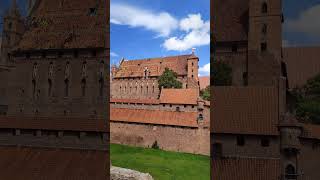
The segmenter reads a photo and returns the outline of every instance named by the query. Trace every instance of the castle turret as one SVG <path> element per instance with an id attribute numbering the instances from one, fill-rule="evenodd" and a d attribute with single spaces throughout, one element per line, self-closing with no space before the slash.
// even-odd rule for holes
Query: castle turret
<path id="1" fill-rule="evenodd" d="M 301 136 L 302 131 L 302 127 L 295 117 L 292 115 L 288 113 L 284 114 L 286 115 L 281 116 L 280 124 L 279 125 L 280 136 L 281 142 L 280 141 L 281 162 L 282 178 L 285 179 L 295 179 L 301 174 L 301 170 L 299 166 L 299 154 L 301 149 L 301 145 L 299 137 Z"/>
<path id="2" fill-rule="evenodd" d="M 2 62 L 0 62 L 1 64 L 5 64 L 10 61 L 10 54 L 13 48 L 17 46 L 21 39 L 25 30 L 24 22 L 21 16 L 17 5 L 16 0 L 12 0 L 12 3 L 10 8 L 5 15 L 3 19 L 3 30 L 2 37 L 1 54 L 1 58 Z"/>

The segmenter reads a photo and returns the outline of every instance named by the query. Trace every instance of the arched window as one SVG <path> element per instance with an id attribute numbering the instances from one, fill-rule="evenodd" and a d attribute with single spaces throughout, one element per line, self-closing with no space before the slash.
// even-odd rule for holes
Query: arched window
<path id="1" fill-rule="evenodd" d="M 262 25 L 262 30 L 261 31 L 263 35 L 266 35 L 267 33 L 267 25 L 265 24 Z"/>
<path id="2" fill-rule="evenodd" d="M 64 90 L 65 93 L 65 97 L 68 97 L 69 95 L 69 79 L 65 79 L 64 83 L 65 87 L 64 86 L 65 92 Z"/>
<path id="3" fill-rule="evenodd" d="M 264 14 L 268 13 L 268 6 L 266 2 L 264 2 L 263 1 L 262 6 L 261 12 Z"/>
<path id="4" fill-rule="evenodd" d="M 154 93 L 155 89 L 153 85 L 152 89 L 152 93 Z"/>
<path id="5" fill-rule="evenodd" d="M 104 86 L 104 82 L 103 78 L 100 78 L 99 83 L 99 95 L 102 96 L 103 96 Z"/>
<path id="6" fill-rule="evenodd" d="M 36 82 L 34 78 L 32 81 L 32 94 L 35 99 L 36 91 Z"/>
<path id="7" fill-rule="evenodd" d="M 52 88 L 52 80 L 50 79 L 48 79 L 48 96 L 51 96 Z"/>
<path id="8" fill-rule="evenodd" d="M 148 95 L 148 85 L 146 88 L 146 92 Z"/>
<path id="9" fill-rule="evenodd" d="M 82 79 L 81 82 L 82 97 L 83 96 L 85 96 L 86 92 L 86 79 Z"/>
<path id="10" fill-rule="evenodd" d="M 199 114 L 198 120 L 203 120 L 203 114 Z"/>
<path id="11" fill-rule="evenodd" d="M 290 164 L 286 166 L 285 173 L 286 179 L 289 179 L 292 180 L 290 179 L 295 180 L 297 177 L 295 167 L 292 165 Z"/>

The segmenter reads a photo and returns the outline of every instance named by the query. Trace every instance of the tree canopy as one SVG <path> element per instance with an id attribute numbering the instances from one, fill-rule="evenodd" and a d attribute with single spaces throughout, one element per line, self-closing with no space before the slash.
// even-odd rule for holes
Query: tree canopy
<path id="1" fill-rule="evenodd" d="M 161 90 L 161 87 L 166 88 L 182 88 L 182 84 L 181 82 L 177 80 L 177 73 L 172 70 L 168 68 L 165 68 L 165 69 L 162 75 L 159 77 L 158 82 L 159 87 Z"/>
<path id="2" fill-rule="evenodd" d="M 310 122 L 316 124 L 320 124 L 320 74 L 307 81 L 307 84 L 301 88 L 297 88 L 293 90 L 293 95 L 295 99 L 295 102 L 294 109 L 296 112 L 297 117 L 301 119 L 305 122 Z"/>
<path id="3" fill-rule="evenodd" d="M 227 64 L 221 61 L 215 61 L 213 64 L 212 73 L 213 81 L 213 85 L 216 86 L 230 86 L 232 83 L 232 68 Z"/>
<path id="4" fill-rule="evenodd" d="M 200 91 L 200 95 L 202 98 L 203 99 L 209 101 L 210 101 L 210 86 L 207 86 L 206 88 Z"/>

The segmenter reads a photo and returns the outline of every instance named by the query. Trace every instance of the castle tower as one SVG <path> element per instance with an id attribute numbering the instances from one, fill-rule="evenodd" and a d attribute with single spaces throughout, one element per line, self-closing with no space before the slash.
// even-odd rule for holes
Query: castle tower
<path id="1" fill-rule="evenodd" d="M 250 0 L 249 9 L 249 25 L 248 48 L 249 51 L 255 51 L 262 52 L 266 51 L 272 53 L 276 59 L 280 59 L 281 55 L 282 39 L 282 0 Z"/>
<path id="2" fill-rule="evenodd" d="M 12 3 L 10 9 L 9 9 L 4 17 L 3 22 L 3 31 L 2 35 L 1 58 L 2 62 L 0 62 L 2 64 L 6 64 L 10 59 L 10 52 L 19 42 L 20 41 L 25 30 L 25 28 L 23 20 L 21 16 L 17 5 L 16 0 L 12 0 Z"/>
<path id="3" fill-rule="evenodd" d="M 281 75 L 282 43 L 282 4 L 282 0 L 250 0 L 249 9 L 249 22 L 248 39 L 248 43 L 247 84 L 250 86 L 276 86 L 278 82 Z"/>
<path id="4" fill-rule="evenodd" d="M 279 126 L 280 136 L 280 145 L 281 161 L 280 159 L 281 165 L 281 171 L 282 179 L 298 179 L 301 174 L 301 170 L 299 166 L 299 156 L 301 148 L 301 146 L 299 138 L 302 132 L 302 127 L 298 122 L 293 115 L 292 115 L 288 113 L 284 115 L 282 115 Z"/>
<path id="5" fill-rule="evenodd" d="M 192 50 L 192 54 L 188 59 L 188 69 L 187 67 L 188 74 L 188 78 L 192 78 L 193 79 L 198 80 L 198 61 L 199 61 L 198 57 L 195 56 L 195 54 L 194 49 L 195 51 L 194 47 Z"/>

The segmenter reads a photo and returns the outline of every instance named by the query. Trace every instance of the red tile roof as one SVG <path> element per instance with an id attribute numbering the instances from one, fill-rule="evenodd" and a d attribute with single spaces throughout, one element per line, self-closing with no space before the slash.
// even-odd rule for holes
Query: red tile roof
<path id="1" fill-rule="evenodd" d="M 310 124 L 304 124 L 303 129 L 302 137 L 316 139 L 320 139 L 320 125 Z"/>
<path id="2" fill-rule="evenodd" d="M 55 149 L 33 148 L 5 147 L 0 147 L 0 157 L 1 179 L 20 180 L 33 180 L 37 179 L 54 180 L 95 180 L 106 180 L 108 177 L 109 159 L 107 151 L 76 150 L 70 149 Z"/>
<path id="3" fill-rule="evenodd" d="M 212 22 L 213 20 L 212 26 L 214 39 L 218 42 L 229 41 L 245 41 L 248 39 L 248 35 L 247 30 L 248 32 L 249 8 L 249 0 L 215 0 L 212 4 L 212 11 L 211 9 L 212 17 Z"/>
<path id="4" fill-rule="evenodd" d="M 106 47 L 107 37 L 107 30 L 106 25 L 108 21 L 106 15 L 109 9 L 106 5 L 105 1 L 101 0 L 88 0 L 84 1 L 72 0 L 58 1 L 60 2 L 49 0 L 42 0 L 37 8 L 32 15 L 32 25 L 25 33 L 17 49 L 25 50 L 36 49 L 51 49 L 74 48 L 87 48 Z M 96 15 L 90 16 L 89 13 L 89 8 L 94 8 L 97 7 L 97 11 Z"/>
<path id="5" fill-rule="evenodd" d="M 105 120 L 97 119 L 93 119 L 71 118 L 64 118 L 58 117 L 54 118 L 42 117 L 12 117 L 0 116 L 0 128 L 5 128 L 28 129 L 36 129 L 55 130 L 59 130 L 82 131 L 87 131 L 104 132 L 108 132 L 107 124 Z"/>
<path id="6" fill-rule="evenodd" d="M 158 104 L 160 103 L 159 99 L 122 99 L 112 98 L 111 97 L 110 102 L 123 103 L 133 103 L 148 104 Z"/>
<path id="7" fill-rule="evenodd" d="M 312 78 L 318 74 L 320 73 L 320 62 L 319 58 L 320 54 L 320 47 L 301 47 L 295 48 L 284 48 L 283 51 L 284 56 L 283 60 L 284 60 L 287 66 L 287 70 L 289 85 L 290 88 L 292 88 L 305 85 L 308 79 Z"/>
<path id="8" fill-rule="evenodd" d="M 212 162 L 212 179 L 215 180 L 275 180 L 280 179 L 280 159 L 269 159 L 247 158 L 237 158 L 239 159 L 233 158 L 235 159 L 214 159 Z"/>
<path id="9" fill-rule="evenodd" d="M 277 127 L 278 123 L 278 92 L 277 88 L 273 87 L 213 87 L 213 102 L 211 114 L 212 119 L 211 122 L 211 131 L 215 133 L 251 134 L 272 135 L 278 135 L 278 131 Z"/>
<path id="10" fill-rule="evenodd" d="M 163 89 L 161 90 L 160 99 L 160 103 L 171 104 L 189 104 L 196 105 L 199 96 L 199 92 L 198 89 Z"/>
<path id="11" fill-rule="evenodd" d="M 187 74 L 187 65 L 188 59 L 198 58 L 192 55 L 181 55 L 179 56 L 172 56 L 160 58 L 155 58 L 136 60 L 126 60 L 122 62 L 118 70 L 115 75 L 115 78 L 132 77 L 143 77 L 144 75 L 144 70 L 146 66 L 149 70 L 150 74 L 147 75 L 152 76 L 160 76 L 166 68 L 168 68 L 180 75 L 186 76 Z"/>
<path id="12" fill-rule="evenodd" d="M 184 112 L 166 111 L 154 110 L 138 109 L 116 108 L 110 108 L 110 121 L 123 122 L 143 123 L 144 124 L 153 124 L 166 125 L 175 126 L 194 127 L 198 127 L 197 122 L 197 113 L 195 112 Z"/>
<path id="13" fill-rule="evenodd" d="M 210 76 L 201 76 L 203 77 L 199 77 L 200 90 L 204 89 L 208 86 L 210 85 Z"/>

